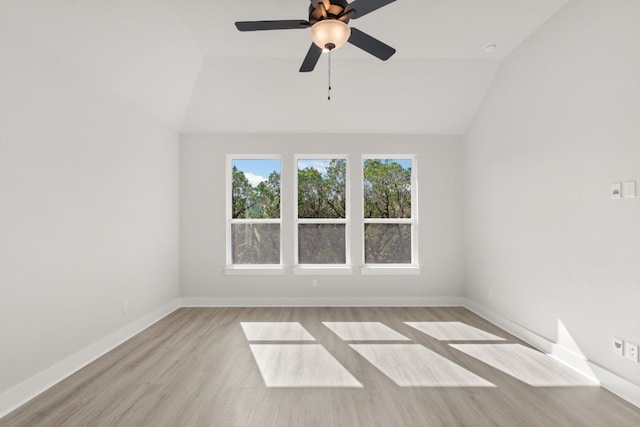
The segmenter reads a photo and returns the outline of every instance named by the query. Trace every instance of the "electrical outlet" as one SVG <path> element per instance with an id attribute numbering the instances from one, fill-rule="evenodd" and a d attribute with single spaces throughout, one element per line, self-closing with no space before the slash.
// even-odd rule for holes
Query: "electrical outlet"
<path id="1" fill-rule="evenodd" d="M 634 181 L 631 181 L 623 183 L 622 188 L 622 196 L 626 198 L 635 198 L 636 196 L 636 182 Z"/>
<path id="2" fill-rule="evenodd" d="M 622 356 L 624 355 L 624 340 L 621 339 L 616 337 L 613 337 L 612 344 L 613 344 L 612 349 L 615 354 Z"/>
<path id="3" fill-rule="evenodd" d="M 318 285 L 318 281 L 317 279 L 313 279 L 312 281 L 312 285 L 313 287 L 317 287 Z"/>
<path id="4" fill-rule="evenodd" d="M 128 301 L 124 300 L 126 301 L 123 301 L 122 306 L 122 314 L 127 313 L 128 309 Z"/>
<path id="5" fill-rule="evenodd" d="M 633 343 L 627 342 L 625 346 L 625 356 L 629 359 L 637 363 L 639 362 L 638 347 L 638 345 Z"/>

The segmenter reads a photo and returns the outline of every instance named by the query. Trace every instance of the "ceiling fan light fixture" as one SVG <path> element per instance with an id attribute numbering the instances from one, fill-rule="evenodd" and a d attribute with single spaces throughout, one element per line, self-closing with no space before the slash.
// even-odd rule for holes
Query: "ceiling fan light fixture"
<path id="1" fill-rule="evenodd" d="M 347 42 L 351 34 L 351 30 L 348 25 L 341 21 L 336 19 L 325 19 L 314 24 L 310 29 L 311 39 L 317 46 L 323 49 L 334 50 L 339 48 Z"/>

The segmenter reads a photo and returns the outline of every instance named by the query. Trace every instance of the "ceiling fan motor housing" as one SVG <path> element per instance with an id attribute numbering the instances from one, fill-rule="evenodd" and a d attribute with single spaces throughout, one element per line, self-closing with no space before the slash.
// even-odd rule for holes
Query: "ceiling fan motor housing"
<path id="1" fill-rule="evenodd" d="M 348 23 L 351 16 L 350 11 L 346 10 L 348 5 L 347 0 L 313 0 L 309 7 L 309 22 L 312 24 L 327 19 L 337 19 L 345 23 Z"/>

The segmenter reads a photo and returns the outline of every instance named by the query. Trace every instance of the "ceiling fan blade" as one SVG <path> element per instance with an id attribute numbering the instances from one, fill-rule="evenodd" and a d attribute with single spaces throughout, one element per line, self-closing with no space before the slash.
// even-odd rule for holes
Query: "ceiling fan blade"
<path id="1" fill-rule="evenodd" d="M 396 0 L 355 0 L 346 7 L 344 13 L 352 12 L 351 19 L 356 19 L 361 17 L 380 8 L 389 4 Z"/>
<path id="2" fill-rule="evenodd" d="M 235 22 L 235 25 L 239 31 L 248 31 L 271 30 L 294 29 L 307 28 L 311 25 L 308 21 L 302 20 L 275 20 L 271 21 L 243 21 Z"/>
<path id="3" fill-rule="evenodd" d="M 322 53 L 322 48 L 318 47 L 315 43 L 312 43 L 304 59 L 299 71 L 302 72 L 309 72 L 313 70 L 320 57 Z"/>
<path id="4" fill-rule="evenodd" d="M 396 51 L 395 49 L 365 33 L 351 26 L 351 34 L 348 40 L 348 42 L 354 45 L 384 61 L 390 58 Z"/>

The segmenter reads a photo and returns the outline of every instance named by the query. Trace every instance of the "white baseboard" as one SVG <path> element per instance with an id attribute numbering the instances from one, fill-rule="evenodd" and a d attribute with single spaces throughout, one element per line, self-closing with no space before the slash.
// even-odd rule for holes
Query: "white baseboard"
<path id="1" fill-rule="evenodd" d="M 487 309 L 483 306 L 474 302 L 473 300 L 466 299 L 464 306 L 469 310 L 524 341 L 541 351 L 545 353 L 550 353 L 552 346 L 550 341 L 511 321 Z"/>
<path id="2" fill-rule="evenodd" d="M 238 297 L 234 298 L 222 297 L 204 297 L 200 298 L 181 298 L 182 307 L 408 307 L 463 306 L 466 300 L 461 297 L 338 297 L 301 297 L 297 298 L 283 297 Z"/>
<path id="3" fill-rule="evenodd" d="M 166 316 L 180 307 L 180 300 L 175 300 L 117 330 L 105 337 L 59 362 L 10 389 L 0 394 L 0 418 L 6 415 L 48 389 L 84 367 Z"/>
<path id="4" fill-rule="evenodd" d="M 543 352 L 548 354 L 573 369 L 630 403 L 640 408 L 640 386 L 636 385 L 587 359 L 583 356 L 576 353 L 541 336 L 495 313 L 483 306 L 467 299 L 464 306 L 471 311 Z"/>
<path id="5" fill-rule="evenodd" d="M 637 407 L 640 408 L 640 386 L 633 383 L 592 362 L 589 362 L 595 374 L 600 380 L 602 387 L 617 395 L 628 402 Z"/>

